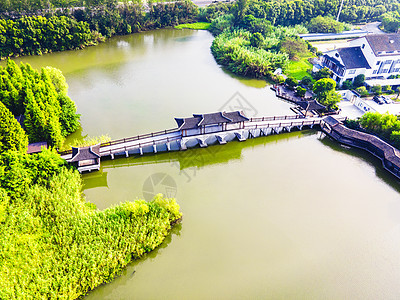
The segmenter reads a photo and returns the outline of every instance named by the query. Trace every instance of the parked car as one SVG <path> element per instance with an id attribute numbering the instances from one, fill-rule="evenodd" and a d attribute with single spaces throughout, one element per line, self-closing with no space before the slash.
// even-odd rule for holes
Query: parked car
<path id="1" fill-rule="evenodd" d="M 383 100 L 386 104 L 392 104 L 393 102 L 390 98 L 386 96 L 382 96 Z"/>
<path id="2" fill-rule="evenodd" d="M 377 95 L 373 97 L 373 101 L 374 101 L 380 105 L 384 104 L 386 103 L 383 98 L 383 96 L 379 96 Z"/>

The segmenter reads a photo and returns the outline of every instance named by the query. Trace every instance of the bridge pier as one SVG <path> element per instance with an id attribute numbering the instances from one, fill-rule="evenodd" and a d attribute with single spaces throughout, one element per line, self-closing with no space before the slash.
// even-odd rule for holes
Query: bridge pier
<path id="1" fill-rule="evenodd" d="M 227 143 L 225 139 L 222 135 L 216 135 L 216 137 L 220 145 L 226 144 Z"/>
<path id="2" fill-rule="evenodd" d="M 187 150 L 186 143 L 184 140 L 180 140 L 180 150 Z"/>
<path id="3" fill-rule="evenodd" d="M 157 150 L 156 145 L 153 145 L 153 152 L 156 153 L 157 153 Z"/>
<path id="4" fill-rule="evenodd" d="M 129 157 L 129 155 L 128 151 L 125 151 L 125 156 L 128 157 Z"/>
<path id="5" fill-rule="evenodd" d="M 171 151 L 171 149 L 170 142 L 168 142 L 166 143 L 167 151 Z"/>
<path id="6" fill-rule="evenodd" d="M 203 148 L 208 146 L 206 142 L 205 143 L 205 139 L 197 138 L 197 142 L 198 141 L 201 148 Z"/>
<path id="7" fill-rule="evenodd" d="M 246 139 L 244 135 L 244 134 L 243 130 L 242 132 L 235 132 L 235 134 L 239 141 L 245 141 Z"/>
<path id="8" fill-rule="evenodd" d="M 114 159 L 114 154 L 111 153 L 110 155 L 112 160 Z"/>
<path id="9" fill-rule="evenodd" d="M 140 147 L 139 150 L 140 155 L 143 155 L 143 148 Z"/>

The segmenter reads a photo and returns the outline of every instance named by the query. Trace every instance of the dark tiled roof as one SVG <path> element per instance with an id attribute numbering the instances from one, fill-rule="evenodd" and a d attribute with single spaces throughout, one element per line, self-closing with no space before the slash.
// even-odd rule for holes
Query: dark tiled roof
<path id="1" fill-rule="evenodd" d="M 198 124 L 201 120 L 201 118 L 199 117 L 192 117 L 188 118 L 175 118 L 176 121 L 178 125 L 179 130 L 183 130 L 190 129 L 198 128 Z"/>
<path id="2" fill-rule="evenodd" d="M 27 152 L 28 154 L 37 153 L 41 152 L 41 148 L 43 147 L 48 148 L 47 142 L 39 142 L 35 143 L 32 143 L 28 145 L 28 148 Z"/>
<path id="3" fill-rule="evenodd" d="M 350 47 L 346 48 L 342 48 L 338 49 L 337 50 L 344 64 L 347 69 L 353 69 L 362 68 L 371 69 L 360 47 Z"/>
<path id="4" fill-rule="evenodd" d="M 312 101 L 301 101 L 297 102 L 298 105 L 305 110 L 309 111 L 314 110 L 324 110 L 327 108 L 315 100 L 310 100 Z"/>
<path id="5" fill-rule="evenodd" d="M 221 112 L 216 112 L 218 113 L 199 114 L 195 114 L 192 116 L 197 117 L 201 117 L 202 119 L 199 123 L 198 125 L 200 126 L 205 125 L 210 125 L 215 124 L 226 123 L 231 122 L 231 120 L 223 116 Z"/>
<path id="6" fill-rule="evenodd" d="M 375 54 L 375 55 L 379 55 L 379 52 L 385 51 L 386 52 L 396 51 L 400 51 L 400 35 L 395 33 L 391 34 L 382 34 L 368 35 L 365 37 Z M 384 55 L 388 55 L 385 53 L 381 54 Z"/>
<path id="7" fill-rule="evenodd" d="M 193 117 L 187 118 L 175 118 L 179 130 L 194 129 L 198 128 L 200 126 L 217 124 L 226 123 L 233 123 L 245 121 L 249 121 L 248 120 L 241 111 L 237 111 L 233 112 L 223 112 L 204 114 L 194 114 Z"/>
<path id="8" fill-rule="evenodd" d="M 76 148 L 78 147 L 72 147 L 72 157 L 70 161 L 71 162 L 75 162 L 83 160 L 99 158 L 100 156 L 100 144 L 98 144 L 98 145 L 86 147 Z"/>
<path id="9" fill-rule="evenodd" d="M 344 65 L 338 60 L 337 59 L 326 54 L 323 55 L 325 56 L 322 56 L 330 60 L 334 63 L 339 67 L 344 67 Z"/>
<path id="10" fill-rule="evenodd" d="M 237 122 L 248 121 L 249 119 L 244 115 L 243 111 L 237 111 L 233 112 L 223 112 L 223 115 L 227 118 L 231 120 L 231 122 L 235 123 Z"/>

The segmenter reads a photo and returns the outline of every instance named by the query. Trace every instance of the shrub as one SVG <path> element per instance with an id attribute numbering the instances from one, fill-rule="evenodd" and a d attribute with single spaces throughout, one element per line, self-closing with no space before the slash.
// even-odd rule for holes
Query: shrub
<path id="1" fill-rule="evenodd" d="M 291 77 L 287 77 L 289 78 L 286 78 L 285 83 L 289 88 L 293 90 L 298 84 L 298 82 L 295 78 Z"/>
<path id="2" fill-rule="evenodd" d="M 296 88 L 296 95 L 302 98 L 304 97 L 306 93 L 306 89 L 299 86 Z"/>

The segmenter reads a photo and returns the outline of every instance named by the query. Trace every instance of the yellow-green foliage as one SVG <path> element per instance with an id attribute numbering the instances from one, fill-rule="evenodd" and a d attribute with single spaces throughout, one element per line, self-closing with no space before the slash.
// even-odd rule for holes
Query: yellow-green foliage
<path id="1" fill-rule="evenodd" d="M 187 29 L 204 30 L 208 30 L 211 24 L 212 23 L 204 22 L 198 22 L 194 23 L 182 24 L 175 26 L 176 29 Z"/>
<path id="2" fill-rule="evenodd" d="M 83 295 L 88 291 L 103 283 L 110 281 L 130 262 L 158 246 L 169 232 L 172 224 L 181 218 L 178 204 L 172 199 L 167 199 L 158 194 L 151 203 L 140 200 L 129 202 L 100 211 L 84 200 L 81 195 L 82 182 L 78 173 L 63 166 L 59 166 L 48 180 L 33 184 L 24 184 L 25 190 L 20 194 L 11 193 L 11 198 L 7 193 L 13 188 L 3 186 L 4 181 L 0 181 L 0 299 L 47 299 L 51 298 L 74 299 Z M 17 167 L 3 166 L 11 159 L 2 159 L 0 171 L 15 171 Z M 20 153 L 15 157 L 9 154 L 15 160 L 23 160 Z M 49 153 L 47 159 L 52 160 Z M 19 164 L 18 168 L 25 168 Z"/>
<path id="3" fill-rule="evenodd" d="M 71 145 L 75 147 L 81 147 L 90 146 L 98 144 L 110 142 L 111 140 L 110 136 L 106 135 L 100 135 L 102 136 L 92 137 L 88 137 L 82 140 L 74 140 Z"/>

